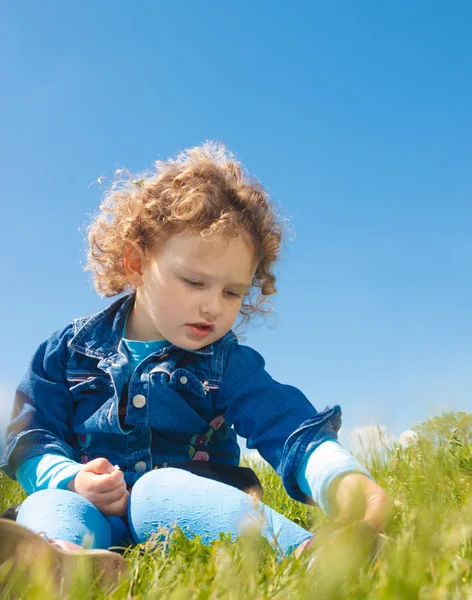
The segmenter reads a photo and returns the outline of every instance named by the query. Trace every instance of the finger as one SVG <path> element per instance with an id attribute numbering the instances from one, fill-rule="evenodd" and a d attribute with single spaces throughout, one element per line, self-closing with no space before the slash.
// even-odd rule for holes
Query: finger
<path id="1" fill-rule="evenodd" d="M 118 516 L 123 516 L 126 514 L 128 505 L 129 497 L 129 493 L 128 491 L 119 499 L 111 503 L 107 504 L 101 508 L 97 506 L 101 511 L 104 515 L 111 516 L 115 515 Z"/>
<path id="2" fill-rule="evenodd" d="M 122 484 L 125 479 L 122 471 L 113 471 L 113 473 L 101 475 L 99 475 L 99 479 L 100 483 L 101 491 L 106 492 L 110 492 L 116 488 L 121 482 Z"/>
<path id="3" fill-rule="evenodd" d="M 124 476 L 121 471 L 117 470 L 110 474 L 106 474 L 96 475 L 93 482 L 94 487 L 94 491 L 98 493 L 103 493 L 111 491 L 115 489 L 124 482 Z"/>
<path id="4" fill-rule="evenodd" d="M 92 460 L 84 466 L 84 470 L 98 474 L 112 474 L 115 470 L 112 464 L 105 458 L 101 457 Z"/>
<path id="5" fill-rule="evenodd" d="M 119 499 L 127 492 L 125 484 L 124 483 L 119 486 L 113 490 L 101 493 L 95 495 L 95 501 L 101 503 L 99 504 L 104 505 L 112 503 Z"/>

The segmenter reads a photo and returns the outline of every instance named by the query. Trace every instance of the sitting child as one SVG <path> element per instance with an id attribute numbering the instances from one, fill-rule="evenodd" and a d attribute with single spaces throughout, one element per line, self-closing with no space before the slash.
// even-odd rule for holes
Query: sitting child
<path id="1" fill-rule="evenodd" d="M 261 184 L 248 178 L 239 163 L 221 146 L 207 143 L 166 162 L 157 162 L 157 171 L 138 179 L 113 184 L 89 230 L 89 264 L 98 292 L 108 297 L 123 295 L 97 314 L 76 319 L 41 344 L 17 390 L 2 468 L 9 477 L 17 479 L 29 495 L 18 511 L 17 523 L 0 519 L 0 536 L 11 541 L 2 545 L 1 563 L 25 535 L 25 528 L 54 541 L 64 554 L 85 547 L 104 569 L 122 571 L 119 554 L 105 552 L 111 546 L 143 542 L 161 527 L 180 527 L 190 536 L 199 535 L 206 544 L 225 532 L 236 538 L 250 519 L 261 517 L 260 532 L 284 555 L 306 546 L 312 534 L 246 493 L 252 488 L 261 499 L 259 481 L 246 472 L 252 486 L 238 469 L 240 453 L 236 435 L 240 435 L 278 472 L 289 495 L 300 502 L 316 503 L 329 514 L 345 520 L 359 518 L 382 532 L 391 511 L 391 501 L 370 475 L 336 440 L 342 417 L 338 405 L 319 413 L 298 388 L 275 381 L 267 372 L 261 354 L 239 342 L 232 328 L 239 317 L 242 325 L 256 314 L 265 314 L 264 301 L 276 292 L 273 268 L 279 256 L 282 226 Z M 285 360 L 297 360 L 295 349 L 291 348 Z"/>

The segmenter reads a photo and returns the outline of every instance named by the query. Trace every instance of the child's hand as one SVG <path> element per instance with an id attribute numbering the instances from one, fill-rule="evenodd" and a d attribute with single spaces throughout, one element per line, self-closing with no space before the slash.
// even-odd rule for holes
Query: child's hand
<path id="1" fill-rule="evenodd" d="M 393 507 L 393 502 L 383 489 L 379 487 L 376 483 L 366 476 L 359 473 L 347 473 L 334 481 L 329 492 L 330 498 L 330 502 L 334 502 L 337 509 L 336 516 L 338 520 L 346 521 L 361 520 L 369 522 L 376 527 L 379 532 L 383 532 L 386 526 L 391 519 Z"/>
<path id="2" fill-rule="evenodd" d="M 117 469 L 105 458 L 97 458 L 84 465 L 84 466 L 75 477 L 67 486 L 69 490 L 74 491 L 86 498 L 106 516 L 123 516 L 126 514 L 129 496 L 123 474 L 121 470 Z"/>

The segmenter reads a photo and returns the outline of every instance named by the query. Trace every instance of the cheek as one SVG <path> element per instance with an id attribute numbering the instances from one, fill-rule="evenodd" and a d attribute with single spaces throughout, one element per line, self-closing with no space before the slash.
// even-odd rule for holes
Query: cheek
<path id="1" fill-rule="evenodd" d="M 159 308 L 161 313 L 165 313 L 167 315 L 172 315 L 177 317 L 184 314 L 195 304 L 195 300 L 183 291 L 181 289 L 173 290 L 173 293 L 168 293 L 162 297 L 159 303 Z"/>
<path id="2" fill-rule="evenodd" d="M 228 308 L 226 312 L 227 321 L 233 323 L 236 319 L 238 317 L 241 306 L 242 305 L 238 303 L 234 303 L 236 304 Z"/>

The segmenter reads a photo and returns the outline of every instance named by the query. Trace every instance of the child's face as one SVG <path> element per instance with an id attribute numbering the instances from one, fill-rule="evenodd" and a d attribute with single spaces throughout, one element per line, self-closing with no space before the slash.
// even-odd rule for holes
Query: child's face
<path id="1" fill-rule="evenodd" d="M 206 242 L 200 235 L 185 232 L 173 235 L 148 259 L 142 262 L 140 275 L 135 283 L 137 288 L 136 303 L 128 321 L 127 335 L 136 339 L 149 340 L 165 339 L 182 348 L 195 350 L 218 340 L 230 330 L 238 315 L 246 291 L 250 288 L 257 265 L 252 248 L 244 234 L 231 239 L 216 238 Z"/>

